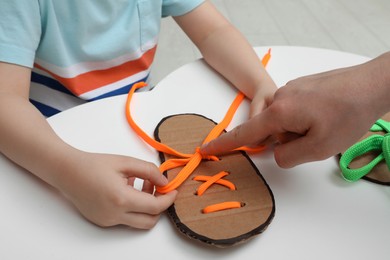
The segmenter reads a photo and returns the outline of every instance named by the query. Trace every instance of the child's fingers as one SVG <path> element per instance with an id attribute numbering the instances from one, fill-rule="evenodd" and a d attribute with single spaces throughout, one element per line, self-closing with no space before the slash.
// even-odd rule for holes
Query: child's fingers
<path id="1" fill-rule="evenodd" d="M 177 191 L 173 191 L 163 195 L 155 196 L 151 194 L 139 191 L 135 191 L 128 195 L 127 200 L 124 206 L 126 212 L 131 213 L 131 212 L 144 213 L 152 215 L 156 215 L 160 214 L 164 211 L 171 205 L 172 205 L 175 200 L 177 195 Z"/>
<path id="2" fill-rule="evenodd" d="M 122 171 L 129 176 L 127 177 L 136 177 L 141 179 L 146 180 L 157 186 L 163 186 L 169 183 L 168 182 L 168 181 L 164 175 L 159 172 L 158 168 L 154 164 L 147 162 L 139 160 L 134 160 L 133 158 L 129 158 L 129 162 L 126 166 L 126 168 Z"/>
<path id="3" fill-rule="evenodd" d="M 154 191 L 154 186 L 150 181 L 146 180 L 143 181 L 142 191 L 146 193 L 152 194 Z"/>
<path id="4" fill-rule="evenodd" d="M 261 113 L 265 108 L 265 101 L 255 102 L 255 100 L 253 100 L 250 107 L 249 118 L 252 118 L 257 115 Z"/>
<path id="5" fill-rule="evenodd" d="M 153 215 L 141 213 L 127 213 L 125 214 L 124 214 L 120 224 L 126 225 L 134 228 L 141 229 L 149 229 L 153 228 L 156 224 L 160 217 L 160 215 Z"/>

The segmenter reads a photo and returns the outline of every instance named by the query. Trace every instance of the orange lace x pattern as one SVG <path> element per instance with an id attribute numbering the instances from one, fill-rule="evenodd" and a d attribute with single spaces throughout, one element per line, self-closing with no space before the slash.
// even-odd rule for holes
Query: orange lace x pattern
<path id="1" fill-rule="evenodd" d="M 132 87 L 128 94 L 126 105 L 126 117 L 129 124 L 138 135 L 147 143 L 158 151 L 175 156 L 178 158 L 168 160 L 161 164 L 159 168 L 161 173 L 174 168 L 183 167 L 174 179 L 170 181 L 167 185 L 161 187 L 157 187 L 156 191 L 160 193 L 167 193 L 178 188 L 193 172 L 203 160 L 209 160 L 216 161 L 220 160 L 216 156 L 202 155 L 198 146 L 193 154 L 187 154 L 177 151 L 170 147 L 151 138 L 136 124 L 131 115 L 130 103 L 133 95 L 136 90 L 147 85 L 145 82 L 138 82 Z M 230 123 L 237 109 L 245 97 L 243 93 L 239 92 L 229 108 L 225 116 L 221 122 L 214 127 L 204 140 L 202 144 L 207 143 L 219 136 Z M 203 195 L 208 188 L 214 184 L 222 185 L 232 190 L 236 189 L 235 185 L 232 182 L 222 179 L 230 173 L 223 171 L 213 176 L 208 176 L 198 175 L 192 179 L 196 181 L 203 181 L 204 183 L 197 189 L 196 194 L 199 196 Z M 243 207 L 243 203 L 235 201 L 230 201 L 211 205 L 204 208 L 202 212 L 205 213 L 209 213 L 227 209 Z M 260 146 L 256 148 L 251 148 L 244 146 L 234 150 L 241 150 L 251 152 L 259 152 L 264 150 L 265 146 Z M 270 49 L 261 61 L 265 67 L 270 58 Z"/>

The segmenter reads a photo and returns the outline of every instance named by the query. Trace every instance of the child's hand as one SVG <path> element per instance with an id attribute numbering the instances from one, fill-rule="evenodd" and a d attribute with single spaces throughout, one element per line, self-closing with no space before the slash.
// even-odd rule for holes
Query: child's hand
<path id="1" fill-rule="evenodd" d="M 277 87 L 274 82 L 270 79 L 269 79 L 265 82 L 264 82 L 262 87 L 259 87 L 251 101 L 249 118 L 251 118 L 260 113 L 264 110 L 272 103 L 273 97 L 277 89 Z"/>
<path id="2" fill-rule="evenodd" d="M 67 175 L 58 186 L 86 218 L 99 226 L 106 227 L 121 224 L 136 228 L 145 229 L 150 229 L 155 225 L 159 218 L 160 213 L 164 212 L 174 201 L 178 192 L 174 191 L 165 195 L 153 196 L 154 185 L 162 186 L 167 184 L 167 179 L 162 175 L 154 164 L 133 158 L 129 157 L 114 155 L 98 154 L 81 152 L 76 159 L 77 165 L 70 165 L 65 174 Z M 135 178 L 145 179 L 142 191 L 136 190 L 133 186 Z"/>

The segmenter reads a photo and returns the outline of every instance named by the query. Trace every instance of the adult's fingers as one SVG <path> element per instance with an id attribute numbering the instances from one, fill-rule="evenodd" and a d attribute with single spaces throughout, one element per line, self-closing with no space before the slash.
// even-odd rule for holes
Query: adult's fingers
<path id="1" fill-rule="evenodd" d="M 324 155 L 321 150 L 321 148 L 312 140 L 310 136 L 302 136 L 294 139 L 290 141 L 277 145 L 274 150 L 274 154 L 276 163 L 282 168 L 290 168 L 300 164 L 317 160 L 325 159 Z"/>
<path id="2" fill-rule="evenodd" d="M 275 129 L 274 125 L 275 121 L 272 123 L 268 110 L 266 110 L 252 118 L 239 126 L 204 145 L 201 148 L 201 153 L 213 155 L 225 153 L 242 146 L 245 145 L 259 144 L 274 134 Z"/>

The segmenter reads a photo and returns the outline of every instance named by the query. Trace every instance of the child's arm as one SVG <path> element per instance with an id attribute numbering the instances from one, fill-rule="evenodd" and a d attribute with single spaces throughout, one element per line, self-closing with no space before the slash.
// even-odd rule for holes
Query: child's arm
<path id="1" fill-rule="evenodd" d="M 253 115 L 258 113 L 264 109 L 277 89 L 273 81 L 265 70 L 253 49 L 240 32 L 227 21 L 208 0 L 194 10 L 182 16 L 174 17 L 175 20 L 199 49 L 207 63 L 224 76 L 228 80 L 248 97 L 252 100 L 251 114 Z"/>
<path id="2" fill-rule="evenodd" d="M 68 145 L 59 138 L 51 128 L 45 119 L 31 104 L 28 99 L 31 72 L 29 68 L 0 62 L 0 152 L 18 164 L 60 191 L 69 198 L 85 217 L 91 221 L 101 226 L 109 226 L 121 224 L 139 228 L 150 228 L 154 226 L 160 213 L 173 203 L 176 192 L 156 197 L 152 195 L 154 185 L 164 185 L 168 182 L 160 173 L 155 165 L 129 157 L 89 153 L 78 150 Z M 146 179 L 143 192 L 135 190 L 132 186 L 135 177 Z"/>

